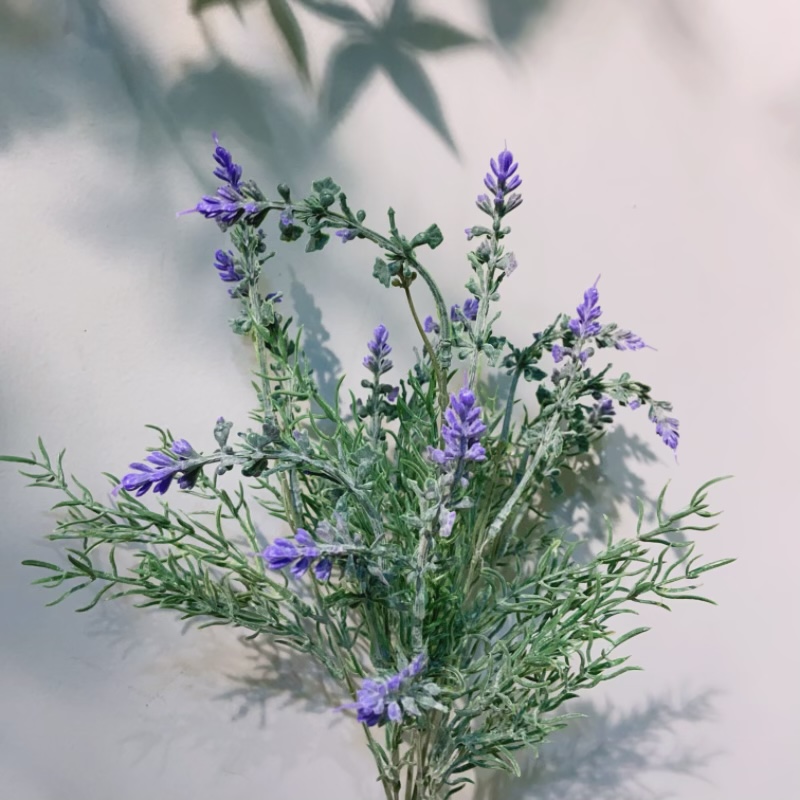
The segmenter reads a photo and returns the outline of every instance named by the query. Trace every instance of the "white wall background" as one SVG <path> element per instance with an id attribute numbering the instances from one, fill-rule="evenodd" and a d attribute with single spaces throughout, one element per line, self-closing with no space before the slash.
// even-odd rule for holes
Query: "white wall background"
<path id="1" fill-rule="evenodd" d="M 376 224 L 390 202 L 406 232 L 438 220 L 448 240 L 429 260 L 454 302 L 464 298 L 463 228 L 479 219 L 472 204 L 489 158 L 507 141 L 520 162 L 525 203 L 512 217 L 520 266 L 504 296 L 504 329 L 519 341 L 574 304 L 599 272 L 604 312 L 658 347 L 617 360 L 675 404 L 683 437 L 677 466 L 642 415 L 629 414 L 610 438 L 593 491 L 584 490 L 574 514 L 581 525 L 612 512 L 624 534 L 633 493 L 652 498 L 667 478 L 676 504 L 708 477 L 733 472 L 737 479 L 713 490 L 713 503 L 727 512 L 701 548 L 709 557 L 737 556 L 739 562 L 705 581 L 719 608 L 689 605 L 645 617 L 656 629 L 630 649 L 645 670 L 576 705 L 591 716 L 546 747 L 517 784 L 479 777 L 478 800 L 649 800 L 744 800 L 800 797 L 798 768 L 797 535 L 797 308 L 800 233 L 800 6 L 791 0 L 417 0 L 412 8 L 437 15 L 482 40 L 477 46 L 392 57 L 392 28 L 378 51 L 397 81 L 378 71 L 330 128 L 317 98 L 346 98 L 367 64 L 365 52 L 332 72 L 328 56 L 353 33 L 291 0 L 309 46 L 310 82 L 300 80 L 264 2 L 212 3 L 197 17 L 188 13 L 188 0 L 1 0 L 0 16 L 0 222 L 3 262 L 0 272 L 0 452 L 26 453 L 40 433 L 53 449 L 66 446 L 71 469 L 99 490 L 102 469 L 119 473 L 153 441 L 142 425 L 158 422 L 194 442 L 205 442 L 219 413 L 246 425 L 249 355 L 226 329 L 230 304 L 210 264 L 221 239 L 213 223 L 173 215 L 212 187 L 209 132 L 212 128 L 265 189 L 284 179 L 301 190 L 314 178 L 332 173 Z M 332 703 L 304 664 L 244 648 L 231 633 L 187 631 L 171 616 L 111 603 L 85 616 L 43 607 L 50 598 L 18 562 L 50 553 L 48 495 L 25 490 L 15 471 L 2 465 L 0 549 L 0 795 L 16 800 L 264 797 L 341 800 L 381 797 L 358 727 L 328 711 Z M 385 320 L 398 353 L 414 341 L 399 300 L 369 277 L 373 253 L 361 242 L 311 258 L 282 247 L 272 283 L 290 297 L 323 370 L 353 369 L 372 327 Z M 346 0 L 377 19 L 391 0 Z"/>

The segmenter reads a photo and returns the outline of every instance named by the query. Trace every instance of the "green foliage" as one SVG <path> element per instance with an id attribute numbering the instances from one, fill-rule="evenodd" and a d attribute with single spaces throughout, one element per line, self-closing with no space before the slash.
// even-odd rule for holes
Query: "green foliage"
<path id="1" fill-rule="evenodd" d="M 35 582 L 58 593 L 52 605 L 85 590 L 90 599 L 77 610 L 87 611 L 101 601 L 131 596 L 139 605 L 167 608 L 210 625 L 230 624 L 316 658 L 353 698 L 360 678 L 390 673 L 422 651 L 428 659 L 424 677 L 400 722 L 387 722 L 383 745 L 364 727 L 387 797 L 397 799 L 404 781 L 415 800 L 449 797 L 462 787 L 475 766 L 518 772 L 514 752 L 540 743 L 569 720 L 561 706 L 585 690 L 634 669 L 624 648 L 648 629 L 622 623 L 644 603 L 666 608 L 676 600 L 703 600 L 696 579 L 731 560 L 707 562 L 695 554 L 694 534 L 710 530 L 706 483 L 681 511 L 667 512 L 662 492 L 649 529 L 642 504 L 635 534 L 620 538 L 608 524 L 605 546 L 591 557 L 577 558 L 578 540 L 553 526 L 541 509 L 562 491 L 556 478 L 581 454 L 594 448 L 611 420 L 595 410 L 601 396 L 623 404 L 652 402 L 649 387 L 575 357 L 555 372 L 544 362 L 553 348 L 577 345 L 564 314 L 522 346 L 493 333 L 501 286 L 510 273 L 503 226 L 472 229 L 480 244 L 468 257 L 472 274 L 466 286 L 479 302 L 476 317 L 451 320 L 441 292 L 417 254 L 417 248 L 439 246 L 443 234 L 435 224 L 410 239 L 399 233 L 392 209 L 386 235 L 364 226 L 365 212 L 353 212 L 336 182 L 326 177 L 302 201 L 290 202 L 289 187 L 279 187 L 280 200 L 263 200 L 258 224 L 272 210 L 290 209 L 301 224 L 286 241 L 307 237 L 306 250 L 322 250 L 332 228 L 350 230 L 381 249 L 372 272 L 384 286 L 402 290 L 421 342 L 416 364 L 396 388 L 376 374 L 366 397 L 325 398 L 300 343 L 300 332 L 259 289 L 260 270 L 268 259 L 263 232 L 241 221 L 229 228 L 243 278 L 233 294 L 240 304 L 233 331 L 251 338 L 257 359 L 255 427 L 229 439 L 231 424 L 219 419 L 213 433 L 217 449 L 187 457 L 180 469 L 200 473 L 191 491 L 194 511 L 163 502 L 155 507 L 124 490 L 105 503 L 63 469 L 63 453 L 53 460 L 43 445 L 29 457 L 3 456 L 2 460 L 18 464 L 34 486 L 58 491 L 59 524 L 49 538 L 64 543 L 61 562 L 24 561 L 44 574 Z M 440 446 L 452 357 L 464 363 L 469 385 L 480 393 L 479 368 L 494 369 L 510 377 L 504 394 L 482 396 L 486 458 L 447 473 L 427 452 Z M 290 527 L 314 532 L 321 551 L 335 562 L 331 581 L 305 575 L 302 585 L 271 569 L 259 555 L 266 545 L 252 522 L 256 504 Z M 437 331 L 420 323 L 411 290 L 421 284 L 432 294 Z M 517 396 L 521 381 L 534 383 L 536 403 L 528 409 Z M 156 428 L 162 453 L 173 439 Z M 338 4 L 315 4 L 337 14 Z"/>

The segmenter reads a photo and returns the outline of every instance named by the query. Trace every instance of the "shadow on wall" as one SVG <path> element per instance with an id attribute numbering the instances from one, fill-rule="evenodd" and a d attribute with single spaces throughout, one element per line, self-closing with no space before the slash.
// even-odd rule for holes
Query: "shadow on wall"
<path id="1" fill-rule="evenodd" d="M 198 129 L 206 133 L 225 121 L 226 132 L 233 130 L 256 145 L 268 144 L 264 154 L 268 161 L 309 154 L 323 144 L 333 126 L 342 119 L 377 72 L 385 74 L 402 98 L 422 117 L 453 152 L 457 149 L 438 94 L 422 63 L 425 58 L 490 43 L 489 37 L 464 31 L 440 15 L 434 16 L 417 11 L 412 0 L 385 0 L 371 16 L 340 0 L 189 0 L 187 12 L 195 17 L 206 44 L 206 56 L 186 65 L 179 79 L 171 84 L 161 73 L 140 35 L 119 20 L 111 0 L 61 0 L 55 10 L 44 0 L 9 0 L 0 10 L 0 43 L 10 48 L 0 90 L 0 147 L 9 147 L 16 137 L 63 124 L 87 107 L 104 110 L 112 89 L 102 74 L 112 73 L 140 121 L 141 143 L 148 151 L 159 143 L 179 148 L 185 129 Z M 279 33 L 303 90 L 299 104 L 297 86 L 286 86 L 264 74 L 249 73 L 238 67 L 215 44 L 209 10 L 225 5 L 244 22 L 244 7 L 261 7 Z M 490 30 L 501 47 L 517 45 L 554 4 L 552 0 L 482 0 Z M 301 22 L 314 17 L 339 29 L 340 37 L 321 73 L 318 89 L 313 86 L 308 53 L 314 46 Z M 77 45 L 104 63 L 98 74 L 83 57 L 77 67 L 68 58 Z"/>
<path id="2" fill-rule="evenodd" d="M 615 712 L 613 708 L 602 709 L 589 702 L 575 702 L 568 711 L 586 715 L 585 719 L 571 721 L 568 727 L 554 736 L 550 742 L 541 746 L 541 756 L 527 755 L 521 759 L 522 774 L 519 779 L 496 772 L 479 772 L 474 800 L 613 800 L 659 800 L 671 794 L 648 788 L 645 776 L 649 773 L 665 773 L 702 779 L 704 770 L 718 753 L 698 751 L 696 746 L 680 745 L 673 729 L 682 724 L 698 723 L 713 718 L 714 693 L 707 691 L 678 701 L 668 695 L 653 698 L 642 707 L 625 713 Z"/>

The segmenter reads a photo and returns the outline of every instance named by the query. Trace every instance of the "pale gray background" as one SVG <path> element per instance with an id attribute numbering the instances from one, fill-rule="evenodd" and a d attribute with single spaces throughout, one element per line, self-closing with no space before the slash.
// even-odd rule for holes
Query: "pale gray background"
<path id="1" fill-rule="evenodd" d="M 737 480 L 714 489 L 711 501 L 726 512 L 700 549 L 711 558 L 737 556 L 739 563 L 705 580 L 719 607 L 688 605 L 642 617 L 656 629 L 630 648 L 644 669 L 574 705 L 591 716 L 552 743 L 515 786 L 479 777 L 479 800 L 650 800 L 777 800 L 798 797 L 797 502 L 797 309 L 800 244 L 800 7 L 795 0 L 432 0 L 414 3 L 482 41 L 437 52 L 393 50 L 400 29 L 389 27 L 377 52 L 384 68 L 355 92 L 376 50 L 350 47 L 331 67 L 330 56 L 354 35 L 291 0 L 309 45 L 310 81 L 300 79 L 264 2 L 213 5 L 197 18 L 188 13 L 188 0 L 3 0 L 0 4 L 0 147 L 2 258 L 0 301 L 0 451 L 26 453 L 40 433 L 52 448 L 68 447 L 69 468 L 102 491 L 101 470 L 121 471 L 153 441 L 143 424 L 160 423 L 204 447 L 219 413 L 246 425 L 249 354 L 225 328 L 231 305 L 210 264 L 221 238 L 213 224 L 174 215 L 212 187 L 209 131 L 214 129 L 265 189 L 284 179 L 300 188 L 331 172 L 376 225 L 390 202 L 406 232 L 438 220 L 448 240 L 428 261 L 454 303 L 465 296 L 464 226 L 480 220 L 472 204 L 489 157 L 507 141 L 520 161 L 525 203 L 513 217 L 519 268 L 503 294 L 503 329 L 519 342 L 576 301 L 600 272 L 603 310 L 659 349 L 621 355 L 616 361 L 674 403 L 683 436 L 677 465 L 641 413 L 622 413 L 598 467 L 565 513 L 590 531 L 609 512 L 623 534 L 630 529 L 632 495 L 653 496 L 668 478 L 676 505 L 707 477 L 733 472 Z M 174 617 L 110 604 L 86 616 L 42 607 L 52 596 L 32 586 L 20 559 L 50 555 L 48 495 L 31 491 L 4 465 L 0 618 L 0 795 L 14 800 L 275 797 L 373 800 L 381 797 L 358 727 L 328 710 L 334 703 L 303 663 L 242 647 L 231 632 L 183 630 Z M 381 320 L 390 326 L 399 362 L 414 340 L 400 299 L 370 279 L 372 252 L 364 243 L 335 244 L 318 258 L 284 247 L 270 270 L 308 330 L 307 344 L 327 381 L 343 366 L 355 374 L 368 332 Z M 377 17 L 389 2 L 347 0 Z"/>

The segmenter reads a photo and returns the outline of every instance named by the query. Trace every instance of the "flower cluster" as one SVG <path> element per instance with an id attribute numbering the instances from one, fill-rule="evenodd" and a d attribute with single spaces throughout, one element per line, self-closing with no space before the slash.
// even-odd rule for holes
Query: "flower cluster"
<path id="1" fill-rule="evenodd" d="M 199 458 L 199 455 L 186 440 L 180 439 L 172 442 L 170 454 L 159 451 L 153 452 L 146 457 L 145 462 L 135 462 L 130 464 L 130 468 L 135 471 L 125 475 L 118 487 L 130 492 L 135 491 L 137 496 L 144 495 L 152 486 L 154 493 L 163 494 L 169 489 L 173 479 L 177 477 L 179 488 L 190 489 L 194 487 L 201 471 L 202 464 L 188 465 L 188 461 Z"/>
<path id="2" fill-rule="evenodd" d="M 405 685 L 423 671 L 427 662 L 425 655 L 420 653 L 407 666 L 394 675 L 382 680 L 365 679 L 356 696 L 356 702 L 344 707 L 357 708 L 357 720 L 371 727 L 389 720 L 396 723 L 402 721 L 404 712 L 416 717 L 419 712 L 412 700 L 401 697 L 401 691 Z"/>
<path id="3" fill-rule="evenodd" d="M 476 400 L 474 393 L 467 388 L 462 388 L 457 396 L 450 394 L 450 403 L 445 413 L 445 421 L 442 427 L 442 435 L 445 445 L 444 450 L 428 446 L 428 456 L 433 462 L 446 467 L 457 467 L 468 461 L 483 461 L 486 457 L 485 449 L 480 443 L 480 438 L 486 430 L 486 426 L 481 419 L 481 408 L 475 404 Z"/>
<path id="4" fill-rule="evenodd" d="M 218 188 L 215 196 L 203 196 L 194 208 L 179 213 L 183 214 L 196 212 L 209 219 L 215 219 L 227 226 L 240 220 L 251 221 L 261 213 L 258 204 L 245 194 L 245 187 L 241 182 L 242 168 L 234 162 L 231 153 L 220 145 L 217 135 L 213 134 L 215 144 L 214 159 L 218 165 L 213 174 L 226 184 Z"/>
<path id="5" fill-rule="evenodd" d="M 312 565 L 314 573 L 318 580 L 327 581 L 330 577 L 333 565 L 331 559 L 323 556 L 320 548 L 307 530 L 298 527 L 293 539 L 278 538 L 260 554 L 270 569 L 279 570 L 291 566 L 290 572 L 296 577 L 302 577 Z"/>
<path id="6" fill-rule="evenodd" d="M 479 195 L 476 202 L 479 208 L 487 214 L 492 215 L 496 212 L 501 216 L 509 212 L 520 205 L 522 200 L 521 196 L 513 191 L 523 183 L 517 173 L 518 163 L 514 162 L 512 153 L 505 148 L 499 155 L 497 159 L 490 159 L 490 165 L 491 171 L 486 174 L 484 181 L 486 188 L 492 193 L 493 197 L 483 194 Z"/>
<path id="7" fill-rule="evenodd" d="M 218 249 L 215 254 L 215 259 L 214 266 L 218 271 L 220 279 L 225 282 L 236 282 L 240 281 L 244 278 L 243 274 L 237 271 L 234 257 L 232 252 Z"/>

